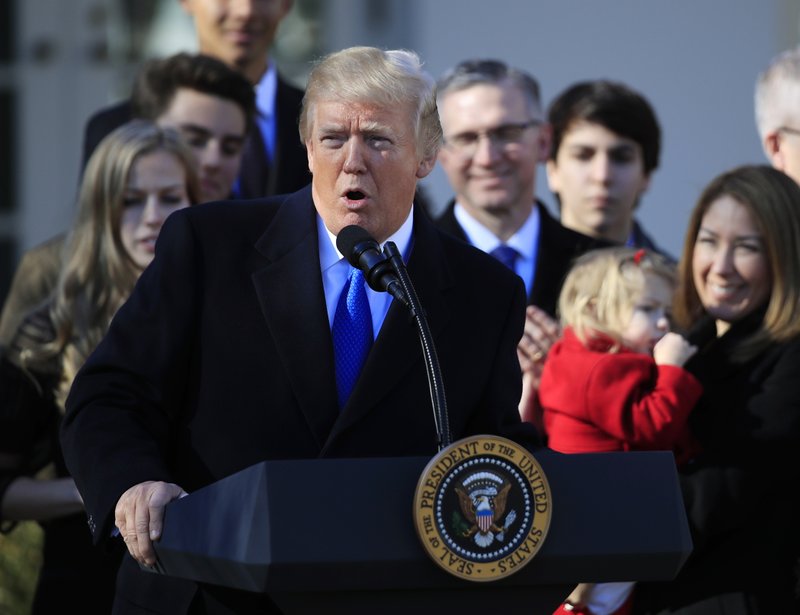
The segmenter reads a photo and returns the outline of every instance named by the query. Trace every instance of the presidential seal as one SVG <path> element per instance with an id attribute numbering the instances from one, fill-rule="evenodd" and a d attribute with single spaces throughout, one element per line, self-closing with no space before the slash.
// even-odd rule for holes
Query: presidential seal
<path id="1" fill-rule="evenodd" d="M 464 579 L 481 582 L 490 581 L 513 574 L 529 562 L 542 546 L 548 531 L 552 512 L 550 487 L 540 465 L 529 451 L 509 440 L 495 436 L 482 435 L 463 439 L 445 448 L 430 461 L 419 479 L 415 494 L 414 511 L 416 530 L 425 550 L 434 561 L 450 573 Z"/>

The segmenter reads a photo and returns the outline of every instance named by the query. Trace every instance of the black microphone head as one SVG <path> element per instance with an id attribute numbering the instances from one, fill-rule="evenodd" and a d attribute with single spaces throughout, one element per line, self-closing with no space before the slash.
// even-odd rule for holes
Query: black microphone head
<path id="1" fill-rule="evenodd" d="M 377 242 L 366 229 L 356 225 L 350 225 L 342 229 L 337 236 L 336 241 L 337 250 L 355 267 L 359 267 L 359 258 L 364 248 L 363 244 L 373 247 L 380 252 L 380 248 Z"/>

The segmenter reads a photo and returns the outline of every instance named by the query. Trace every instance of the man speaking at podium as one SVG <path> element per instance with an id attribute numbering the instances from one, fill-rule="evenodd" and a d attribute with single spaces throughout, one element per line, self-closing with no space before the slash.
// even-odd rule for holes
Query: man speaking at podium
<path id="1" fill-rule="evenodd" d="M 95 542 L 124 539 L 132 556 L 121 565 L 114 613 L 255 613 L 278 612 L 267 596 L 148 573 L 137 566 L 156 562 L 152 542 L 160 535 L 164 507 L 168 502 L 264 460 L 337 457 L 429 456 L 437 453 L 437 437 L 423 355 L 408 310 L 389 295 L 366 288 L 363 275 L 336 250 L 336 236 L 346 225 L 360 225 L 381 244 L 392 240 L 403 255 L 433 335 L 446 388 L 452 440 L 479 433 L 498 434 L 532 445 L 537 439 L 531 427 L 519 421 L 520 372 L 515 350 L 523 328 L 525 297 L 521 280 L 492 257 L 440 233 L 412 203 L 417 181 L 431 172 L 441 140 L 433 82 L 414 53 L 360 47 L 333 53 L 318 64 L 310 76 L 300 120 L 300 135 L 307 149 L 312 184 L 297 193 L 253 201 L 213 203 L 176 212 L 163 227 L 153 263 L 143 274 L 131 298 L 114 319 L 107 336 L 77 377 L 68 401 L 62 436 L 66 461 L 82 495 Z M 115 524 L 122 538 L 112 538 Z"/>

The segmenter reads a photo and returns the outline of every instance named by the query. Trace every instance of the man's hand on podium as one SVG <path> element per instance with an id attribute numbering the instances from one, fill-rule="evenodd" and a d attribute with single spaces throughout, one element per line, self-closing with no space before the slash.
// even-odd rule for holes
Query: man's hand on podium
<path id="1" fill-rule="evenodd" d="M 170 502 L 187 494 L 179 485 L 164 482 L 149 481 L 133 486 L 123 493 L 115 507 L 115 524 L 124 540 L 131 555 L 138 563 L 152 567 L 156 561 L 155 553 L 152 542 L 160 538 L 163 526 L 164 507 Z"/>

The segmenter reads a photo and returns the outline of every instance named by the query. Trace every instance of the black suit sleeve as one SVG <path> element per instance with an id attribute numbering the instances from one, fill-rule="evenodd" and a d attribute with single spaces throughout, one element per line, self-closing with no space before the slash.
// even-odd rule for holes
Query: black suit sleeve
<path id="1" fill-rule="evenodd" d="M 518 407 L 521 391 L 520 367 L 516 351 L 517 345 L 522 336 L 526 301 L 524 285 L 520 277 L 514 276 L 513 284 L 507 292 L 510 299 L 500 335 L 496 338 L 489 376 L 484 391 L 484 398 L 476 405 L 481 410 L 471 416 L 466 429 L 467 433 L 476 434 L 499 434 L 530 448 L 538 446 L 542 443 L 532 424 L 520 422 Z"/>
<path id="2" fill-rule="evenodd" d="M 173 482 L 168 466 L 171 427 L 176 409 L 182 407 L 183 391 L 178 383 L 183 382 L 193 350 L 192 333 L 201 258 L 188 220 L 178 212 L 167 219 L 158 241 L 156 258 L 143 274 L 129 300 L 117 313 L 106 336 L 76 377 L 66 405 L 67 409 L 61 432 L 65 461 L 84 499 L 95 541 L 108 536 L 115 506 L 120 496 L 133 485 L 150 480 Z"/>

